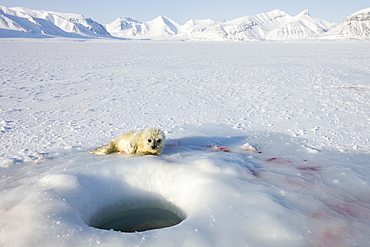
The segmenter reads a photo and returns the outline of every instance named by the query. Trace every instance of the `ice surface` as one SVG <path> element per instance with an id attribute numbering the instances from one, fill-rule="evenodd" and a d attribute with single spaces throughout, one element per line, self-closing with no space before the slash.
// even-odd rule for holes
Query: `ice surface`
<path id="1" fill-rule="evenodd" d="M 0 64 L 1 85 L 0 92 L 0 246 L 7 246 L 295 246 L 370 246 L 370 207 L 369 128 L 370 114 L 370 44 L 365 42 L 345 43 L 209 43 L 137 42 L 62 40 L 3 40 L 0 46 L 1 57 Z M 163 154 L 159 156 L 132 157 L 122 154 L 103 156 L 90 155 L 87 151 L 107 142 L 127 130 L 141 129 L 149 126 L 157 126 L 165 130 L 168 138 Z M 118 208 L 136 211 L 140 208 L 155 208 L 173 213 L 185 220 L 172 227 L 135 233 L 124 233 L 91 227 L 109 211 L 117 212 Z"/>

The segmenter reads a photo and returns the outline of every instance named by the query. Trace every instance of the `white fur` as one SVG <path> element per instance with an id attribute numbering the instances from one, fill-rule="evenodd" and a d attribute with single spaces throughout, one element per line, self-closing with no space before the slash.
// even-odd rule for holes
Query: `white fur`
<path id="1" fill-rule="evenodd" d="M 162 151 L 164 147 L 165 137 L 164 132 L 157 128 L 148 128 L 144 130 L 126 132 L 118 137 L 108 144 L 97 148 L 88 152 L 98 155 L 105 155 L 114 152 L 123 152 L 128 154 L 141 155 L 149 155 L 147 154 L 155 155 L 159 155 Z"/>

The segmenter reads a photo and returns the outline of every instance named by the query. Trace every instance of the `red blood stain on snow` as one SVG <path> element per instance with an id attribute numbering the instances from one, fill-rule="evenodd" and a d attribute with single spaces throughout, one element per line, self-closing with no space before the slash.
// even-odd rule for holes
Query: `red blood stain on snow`
<path id="1" fill-rule="evenodd" d="M 359 220 L 363 220 L 370 221 L 370 209 L 366 208 L 354 203 L 347 203 L 343 202 L 343 203 L 331 206 L 332 209 L 338 213 L 348 215 Z"/>
<path id="2" fill-rule="evenodd" d="M 322 168 L 319 166 L 307 166 L 305 165 L 303 166 L 299 164 L 303 162 L 307 164 L 308 160 L 304 159 L 298 161 L 294 161 L 282 158 L 278 158 L 274 157 L 275 158 L 272 158 L 264 160 L 265 162 L 272 163 L 280 165 L 299 165 L 295 168 L 302 171 L 307 171 L 316 172 L 320 170 Z"/>
<path id="3" fill-rule="evenodd" d="M 366 87 L 356 87 L 352 86 L 350 87 L 335 87 L 335 89 L 351 89 L 357 91 L 365 92 L 366 91 Z"/>
<path id="4" fill-rule="evenodd" d="M 206 146 L 211 148 L 211 151 L 216 152 L 231 152 L 231 151 L 228 147 L 216 145 L 217 144 L 212 144 L 214 145 L 210 145 Z"/>
<path id="5" fill-rule="evenodd" d="M 42 158 L 40 158 L 34 161 L 34 164 L 38 165 L 43 163 L 48 159 L 44 157 Z"/>
<path id="6" fill-rule="evenodd" d="M 334 212 L 335 214 L 328 212 L 327 213 L 321 212 L 312 212 L 311 217 L 319 222 L 328 222 L 326 227 L 322 228 L 312 229 L 313 233 L 316 231 L 317 238 L 313 238 L 312 246 L 319 247 L 326 247 L 349 246 L 347 245 L 343 245 L 343 241 L 347 235 L 357 234 L 350 228 L 347 226 L 353 224 L 350 222 L 355 222 L 357 225 L 359 221 L 367 225 L 370 220 L 370 209 L 368 208 L 369 204 L 367 202 L 359 201 L 352 201 L 350 202 L 343 202 L 333 205 L 327 204 L 328 208 Z M 335 220 L 336 217 L 339 220 Z M 325 224 L 321 225 L 325 227 Z"/>
<path id="7" fill-rule="evenodd" d="M 218 147 L 217 151 L 224 152 L 230 152 L 230 149 L 226 148 L 228 147 L 221 146 L 219 147 Z"/>
<path id="8" fill-rule="evenodd" d="M 1 209 L 0 212 L 6 212 L 10 210 L 10 208 L 3 208 L 5 209 Z"/>
<path id="9" fill-rule="evenodd" d="M 314 221 L 318 224 L 317 227 L 311 229 L 310 232 L 312 234 L 310 240 L 307 241 L 311 244 L 307 246 L 318 247 L 343 247 L 348 245 L 343 245 L 344 238 L 350 234 L 349 230 L 346 226 L 346 221 L 336 220 L 332 215 L 322 212 L 313 212 L 311 216 Z"/>

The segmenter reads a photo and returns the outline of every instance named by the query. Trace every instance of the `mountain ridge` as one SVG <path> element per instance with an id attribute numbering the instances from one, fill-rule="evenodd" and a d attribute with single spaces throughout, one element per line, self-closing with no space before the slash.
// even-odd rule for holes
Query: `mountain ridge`
<path id="1" fill-rule="evenodd" d="M 104 26 L 95 21 L 90 18 L 87 18 L 82 15 L 78 14 L 60 13 L 51 11 L 35 10 L 22 7 L 7 8 L 3 6 L 0 6 L 0 29 L 7 29 L 39 35 L 46 35 L 66 37 L 77 37 L 82 36 L 92 37 L 111 36 L 106 30 Z"/>
<path id="2" fill-rule="evenodd" d="M 132 39 L 171 40 L 204 41 L 270 41 L 299 40 L 323 38 L 346 39 L 354 38 L 359 39 L 370 38 L 370 8 L 361 10 L 350 15 L 340 24 L 333 23 L 311 16 L 308 10 L 303 10 L 299 14 L 292 16 L 283 11 L 277 9 L 267 12 L 254 15 L 241 17 L 228 21 L 215 21 L 208 19 L 191 19 L 182 25 L 177 23 L 166 16 L 160 15 L 152 20 L 145 22 L 128 17 L 115 19 L 113 22 L 103 25 L 80 14 L 60 13 L 52 11 L 34 10 L 22 7 L 8 8 L 0 5 L 0 37 L 47 37 L 98 38 L 102 37 Z"/>
<path id="3" fill-rule="evenodd" d="M 370 38 L 370 8 L 366 8 L 356 12 L 350 15 L 340 24 L 335 27 L 327 33 L 328 34 L 323 37 L 342 39 L 340 38 L 355 39 Z"/>

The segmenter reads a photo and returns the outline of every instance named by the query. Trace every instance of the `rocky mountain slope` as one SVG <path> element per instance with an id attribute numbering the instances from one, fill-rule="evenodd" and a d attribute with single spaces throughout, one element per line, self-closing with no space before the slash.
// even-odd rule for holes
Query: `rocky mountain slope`
<path id="1" fill-rule="evenodd" d="M 330 37 L 339 38 L 370 38 L 370 8 L 367 8 L 352 14 L 345 19 L 343 23 L 340 24 L 331 30 L 326 36 Z"/>

